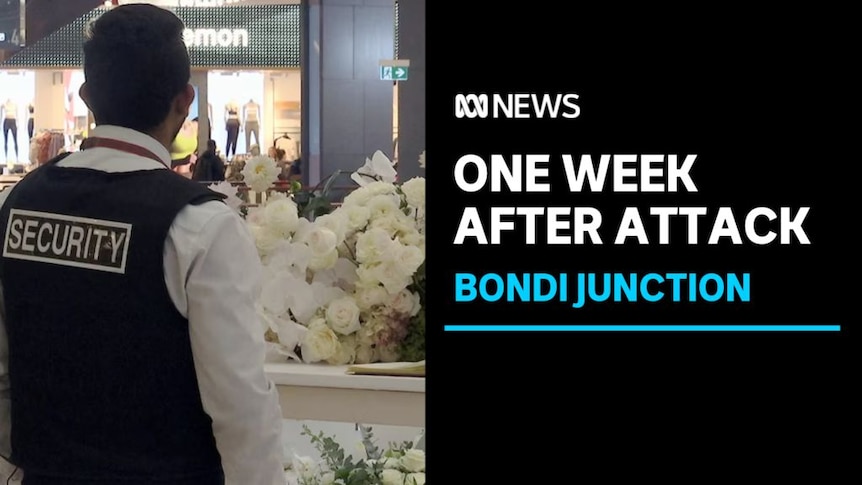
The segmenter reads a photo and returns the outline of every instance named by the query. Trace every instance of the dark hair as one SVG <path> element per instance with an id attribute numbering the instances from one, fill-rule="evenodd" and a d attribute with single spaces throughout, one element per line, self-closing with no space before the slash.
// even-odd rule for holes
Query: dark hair
<path id="1" fill-rule="evenodd" d="M 165 9 L 147 4 L 130 4 L 114 8 L 102 15 L 90 25 L 84 44 L 84 69 L 89 105 L 98 124 L 111 124 L 146 132 L 162 123 L 169 113 L 173 99 L 185 89 L 190 79 L 190 62 L 188 50 L 183 40 L 184 24 L 177 16 Z"/>
<path id="2" fill-rule="evenodd" d="M 216 148 L 216 142 L 213 140 L 211 139 L 207 141 L 207 146 L 208 150 L 212 150 L 214 152 Z"/>

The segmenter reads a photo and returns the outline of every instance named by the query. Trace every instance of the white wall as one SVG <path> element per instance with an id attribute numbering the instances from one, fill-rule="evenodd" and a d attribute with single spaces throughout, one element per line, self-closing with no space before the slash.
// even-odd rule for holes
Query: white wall
<path id="1" fill-rule="evenodd" d="M 271 142 L 273 138 L 280 136 L 285 129 L 298 135 L 301 124 L 301 118 L 285 118 L 283 110 L 278 109 L 280 103 L 286 102 L 299 104 L 301 100 L 301 72 L 297 69 L 280 71 L 271 71 L 267 73 L 265 116 L 268 124 L 271 128 L 267 133 Z"/>

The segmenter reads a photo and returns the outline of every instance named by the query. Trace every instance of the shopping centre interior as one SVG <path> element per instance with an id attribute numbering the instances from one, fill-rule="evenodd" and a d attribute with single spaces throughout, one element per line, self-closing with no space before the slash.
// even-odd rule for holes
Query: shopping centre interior
<path id="1" fill-rule="evenodd" d="M 369 0 L 353 2 L 251 0 L 215 1 L 158 0 L 148 2 L 172 8 L 186 24 L 185 40 L 193 62 L 192 82 L 197 94 L 186 125 L 178 137 L 172 157 L 187 157 L 212 138 L 225 161 L 249 156 L 255 144 L 264 153 L 272 145 L 284 149 L 287 160 L 305 162 L 304 182 L 313 184 L 335 171 L 357 168 L 378 149 L 395 161 L 416 159 L 424 149 L 424 105 L 424 72 L 414 55 L 411 78 L 396 82 L 381 79 L 381 64 L 399 59 L 399 45 L 410 45 L 410 40 L 399 42 L 398 28 L 401 9 L 396 0 Z M 0 159 L 5 174 L 24 174 L 35 165 L 29 149 L 33 137 L 50 134 L 54 151 L 75 151 L 95 122 L 77 92 L 83 82 L 81 35 L 87 23 L 111 6 L 100 3 L 38 38 L 5 52 L 0 63 L 0 116 L 3 120 L 3 148 Z M 399 120 L 406 117 L 412 128 L 410 140 L 399 140 Z M 399 101 L 399 91 L 413 91 L 410 102 Z M 21 38 L 14 27 L 2 36 Z M 31 10 L 30 2 L 22 2 L 22 11 Z M 418 166 L 402 168 L 417 175 Z"/>
<path id="2" fill-rule="evenodd" d="M 248 156 L 255 144 L 264 152 L 274 144 L 285 149 L 287 158 L 303 163 L 302 184 L 313 187 L 332 173 L 345 172 L 337 184 L 354 185 L 349 176 L 379 149 L 397 163 L 398 177 L 404 181 L 425 173 L 418 161 L 425 149 L 424 0 L 163 0 L 145 1 L 172 9 L 187 26 L 184 36 L 192 62 L 191 82 L 197 93 L 186 124 L 175 142 L 172 157 L 181 158 L 214 140 L 224 161 Z M 92 115 L 78 94 L 84 80 L 82 42 L 87 24 L 114 5 L 142 2 L 83 0 L 0 0 L 0 116 L 3 120 L 0 189 L 10 187 L 39 163 L 31 152 L 32 140 L 50 138 L 50 154 L 77 150 L 95 124 Z M 398 393 L 409 397 L 407 404 L 390 403 L 377 388 L 354 390 L 360 402 L 369 403 L 364 396 L 374 396 L 379 405 L 360 406 L 349 399 L 329 399 L 323 407 L 300 401 L 284 408 L 285 450 L 311 456 L 316 450 L 300 433 L 304 423 L 350 442 L 358 435 L 356 421 L 375 423 L 375 435 L 381 443 L 411 440 L 424 428 L 424 379 L 406 381 L 409 388 Z M 392 79 L 394 66 L 404 75 Z M 309 392 L 316 393 L 320 386 L 312 384 Z M 305 380 L 323 379 L 315 374 Z"/>

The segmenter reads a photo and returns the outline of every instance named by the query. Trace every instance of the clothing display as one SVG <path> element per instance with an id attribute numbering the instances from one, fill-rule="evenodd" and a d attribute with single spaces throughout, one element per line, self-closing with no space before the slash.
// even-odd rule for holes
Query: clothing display
<path id="1" fill-rule="evenodd" d="M 17 120 L 18 109 L 17 105 L 13 100 L 9 99 L 2 105 L 3 123 L 4 151 L 7 161 L 9 158 L 9 136 L 11 132 L 16 159 L 19 153 L 18 149 L 17 134 L 18 129 Z"/>
<path id="2" fill-rule="evenodd" d="M 225 107 L 225 119 L 227 135 L 226 148 L 226 156 L 229 158 L 236 153 L 239 131 L 241 124 L 239 117 L 239 108 L 236 103 L 230 102 Z"/>
<path id="3" fill-rule="evenodd" d="M 8 160 L 9 152 L 8 146 L 9 140 L 9 136 L 11 132 L 13 142 L 15 154 L 16 158 L 18 156 L 17 131 L 17 120 L 13 118 L 5 118 L 3 122 L 4 146 L 4 152 Z"/>
<path id="4" fill-rule="evenodd" d="M 292 162 L 299 159 L 299 151 L 297 142 L 288 135 L 286 134 L 276 139 L 273 146 L 278 149 L 284 150 L 285 154 L 285 159 Z"/>
<path id="5" fill-rule="evenodd" d="M 28 109 L 28 139 L 32 139 L 34 131 L 34 106 L 29 104 Z"/>
<path id="6" fill-rule="evenodd" d="M 260 107 L 254 100 L 250 100 L 243 108 L 243 124 L 245 128 L 245 137 L 246 147 L 247 151 L 251 144 L 251 135 L 254 134 L 255 143 L 260 144 L 259 132 L 260 126 L 259 119 L 260 111 Z"/>
<path id="7" fill-rule="evenodd" d="M 239 119 L 228 119 L 226 122 L 227 137 L 226 148 L 226 156 L 229 158 L 236 153 L 238 137 L 240 128 L 240 123 Z"/>

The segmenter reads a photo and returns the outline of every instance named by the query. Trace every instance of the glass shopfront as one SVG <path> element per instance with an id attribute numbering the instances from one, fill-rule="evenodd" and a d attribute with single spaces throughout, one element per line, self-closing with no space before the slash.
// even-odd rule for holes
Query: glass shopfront
<path id="1" fill-rule="evenodd" d="M 188 6 L 170 8 L 187 24 L 184 39 L 189 49 L 193 67 L 192 81 L 197 95 L 188 120 L 174 146 L 172 156 L 181 158 L 192 154 L 210 138 L 215 141 L 221 155 L 227 159 L 247 156 L 252 145 L 258 145 L 262 153 L 278 142 L 280 146 L 295 146 L 287 155 L 299 157 L 301 76 L 299 66 L 300 36 L 300 6 L 295 2 L 255 4 L 251 2 L 236 4 L 221 2 L 210 7 Z M 30 162 L 28 124 L 29 106 L 33 106 L 33 134 L 49 132 L 62 139 L 62 150 L 75 150 L 93 123 L 92 116 L 77 94 L 83 80 L 81 42 L 81 33 L 89 22 L 106 10 L 98 8 L 38 42 L 28 46 L 0 64 L 0 101 L 15 109 L 16 124 L 8 123 L 8 152 L 4 150 L 4 163 L 20 165 L 15 172 Z M 18 152 L 14 151 L 13 132 L 17 133 Z"/>
<path id="2" fill-rule="evenodd" d="M 33 134 L 31 130 L 32 110 L 34 99 L 34 75 L 33 71 L 0 71 L 0 119 L 2 119 L 2 155 L 3 165 L 9 167 L 7 170 L 14 170 L 15 164 L 27 164 L 29 160 L 29 141 Z"/>

